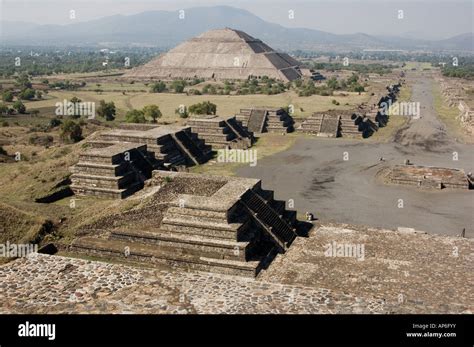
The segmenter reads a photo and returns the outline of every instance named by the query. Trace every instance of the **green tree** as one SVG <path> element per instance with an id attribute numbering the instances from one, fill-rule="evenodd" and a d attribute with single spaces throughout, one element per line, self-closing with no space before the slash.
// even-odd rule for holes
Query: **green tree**
<path id="1" fill-rule="evenodd" d="M 182 107 L 180 107 L 175 110 L 175 114 L 177 114 L 182 118 L 188 118 L 189 114 L 186 106 Z"/>
<path id="2" fill-rule="evenodd" d="M 2 98 L 4 102 L 12 102 L 13 100 L 13 94 L 12 92 L 7 90 L 8 91 L 4 91 L 2 95 Z"/>
<path id="3" fill-rule="evenodd" d="M 174 89 L 176 93 L 183 93 L 184 91 L 185 85 L 186 87 L 186 82 L 183 80 L 174 80 L 172 84 L 172 89 Z"/>
<path id="4" fill-rule="evenodd" d="M 328 89 L 329 88 L 334 90 L 339 89 L 339 84 L 336 78 L 334 77 L 330 78 L 327 82 Z"/>
<path id="5" fill-rule="evenodd" d="M 145 117 L 143 111 L 139 110 L 131 110 L 126 113 L 125 120 L 128 123 L 145 123 L 147 122 Z"/>
<path id="6" fill-rule="evenodd" d="M 189 112 L 192 114 L 205 115 L 216 114 L 217 106 L 209 101 L 204 102 L 192 105 L 189 108 Z"/>
<path id="7" fill-rule="evenodd" d="M 69 143 L 74 143 L 79 141 L 83 139 L 82 134 L 82 130 L 81 126 L 70 119 L 68 119 L 62 124 L 61 128 L 60 137 L 64 142 Z"/>
<path id="8" fill-rule="evenodd" d="M 17 100 L 12 106 L 14 110 L 15 110 L 19 113 L 22 114 L 26 113 L 26 108 L 24 104 L 19 100 Z"/>
<path id="9" fill-rule="evenodd" d="M 97 112 L 98 116 L 102 117 L 106 119 L 106 121 L 112 121 L 115 119 L 116 109 L 114 102 L 105 102 L 105 100 L 100 100 L 99 105 Z"/>
<path id="10" fill-rule="evenodd" d="M 26 88 L 19 94 L 19 98 L 23 100 L 32 100 L 35 96 L 35 90 L 30 88 Z"/>
<path id="11" fill-rule="evenodd" d="M 150 92 L 155 93 L 161 93 L 166 91 L 166 85 L 163 81 L 159 81 L 159 82 L 152 84 L 150 91 Z"/>
<path id="12" fill-rule="evenodd" d="M 8 114 L 8 110 L 9 110 L 8 106 L 2 103 L 1 105 L 0 103 L 0 114 Z"/>
<path id="13" fill-rule="evenodd" d="M 31 88 L 32 86 L 30 79 L 28 74 L 24 73 L 21 73 L 16 79 L 16 84 L 20 89 L 24 89 Z"/>
<path id="14" fill-rule="evenodd" d="M 360 93 L 365 91 L 365 90 L 363 86 L 362 85 L 359 85 L 355 86 L 354 90 L 356 93 L 357 91 L 359 95 L 362 94 Z"/>
<path id="15" fill-rule="evenodd" d="M 158 122 L 156 121 L 157 119 L 162 117 L 162 114 L 158 106 L 156 105 L 146 105 L 142 110 L 143 113 L 146 118 L 151 118 L 153 123 L 154 123 Z"/>

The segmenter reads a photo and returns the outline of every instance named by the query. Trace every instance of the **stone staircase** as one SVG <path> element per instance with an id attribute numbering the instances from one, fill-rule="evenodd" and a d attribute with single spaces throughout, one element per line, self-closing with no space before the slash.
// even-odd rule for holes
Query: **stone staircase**
<path id="1" fill-rule="evenodd" d="M 314 114 L 304 121 L 297 130 L 299 132 L 313 134 L 324 137 L 339 137 L 362 138 L 370 137 L 378 128 L 376 124 L 369 118 L 356 113 L 346 112 L 342 111 L 340 112 L 336 112 L 320 114 Z"/>
<path id="2" fill-rule="evenodd" d="M 282 108 L 270 108 L 267 107 L 263 108 L 249 108 L 241 109 L 239 114 L 235 117 L 250 131 L 254 133 L 271 132 L 292 132 L 294 129 L 294 122 L 291 116 Z"/>
<path id="3" fill-rule="evenodd" d="M 241 202 L 253 217 L 264 229 L 271 237 L 281 250 L 285 251 L 291 243 L 296 237 L 296 233 L 290 224 L 272 207 L 270 203 L 257 193 L 249 189 L 241 198 Z"/>
<path id="4" fill-rule="evenodd" d="M 246 149 L 252 146 L 253 142 L 254 142 L 253 135 L 244 129 L 238 121 L 233 117 L 227 118 L 223 118 L 215 116 L 205 116 L 203 117 L 188 119 L 187 125 L 191 127 L 191 131 L 197 134 L 198 139 L 202 140 L 206 145 L 211 146 L 212 150 L 215 151 L 226 148 L 235 149 Z"/>
<path id="5" fill-rule="evenodd" d="M 261 189 L 261 181 L 254 179 L 232 177 L 226 179 L 226 183 L 210 196 L 181 194 L 164 208 L 161 221 L 158 228 L 139 230 L 118 228 L 110 231 L 107 238 L 87 236 L 76 239 L 69 248 L 69 252 L 110 259 L 116 259 L 128 262 L 155 265 L 162 264 L 183 269 L 215 272 L 250 277 L 254 277 L 271 262 L 278 252 L 284 252 L 295 238 L 296 211 L 285 211 L 285 202 L 273 200 L 273 192 Z M 199 175 L 177 172 L 166 172 L 167 176 L 171 174 L 173 181 L 182 177 L 198 177 Z M 156 175 L 165 175 L 158 171 Z"/>
<path id="6" fill-rule="evenodd" d="M 252 109 L 250 112 L 249 118 L 247 122 L 247 129 L 252 132 L 255 133 L 262 133 L 265 124 L 266 118 L 266 111 L 263 109 Z"/>
<path id="7" fill-rule="evenodd" d="M 315 113 L 309 117 L 304 121 L 303 122 L 297 130 L 298 132 L 310 134 L 319 134 L 321 131 L 322 119 L 323 121 L 324 114 L 319 114 Z"/>
<path id="8" fill-rule="evenodd" d="M 132 194 L 142 188 L 145 180 L 151 177 L 152 167 L 151 162 L 153 159 L 147 151 L 146 145 L 139 145 L 127 143 L 113 145 L 109 147 L 89 150 L 84 153 L 80 154 L 79 161 L 72 169 L 71 182 L 72 182 L 70 187 L 76 195 L 92 195 L 110 198 L 124 198 Z"/>

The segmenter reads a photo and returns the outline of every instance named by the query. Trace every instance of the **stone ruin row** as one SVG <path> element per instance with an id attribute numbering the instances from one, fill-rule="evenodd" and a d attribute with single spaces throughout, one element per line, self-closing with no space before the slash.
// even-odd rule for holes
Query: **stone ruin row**
<path id="1" fill-rule="evenodd" d="M 327 112 L 319 113 L 315 113 L 304 121 L 297 130 L 299 132 L 311 134 L 315 134 L 322 137 L 349 137 L 364 138 L 369 136 L 377 130 L 377 126 L 369 119 L 351 111 L 337 111 L 333 110 Z"/>
<path id="2" fill-rule="evenodd" d="M 274 132 L 283 133 L 292 132 L 294 124 L 293 118 L 282 108 L 256 107 L 248 108 L 241 109 L 239 114 L 236 115 L 236 119 L 242 123 L 249 131 L 256 134 L 266 132 Z"/>
<path id="3" fill-rule="evenodd" d="M 316 112 L 306 119 L 297 129 L 298 132 L 312 134 L 323 137 L 339 137 L 366 138 L 370 136 L 381 127 L 385 126 L 388 121 L 388 116 L 383 114 L 381 105 L 384 103 L 395 102 L 401 84 L 397 84 L 387 87 L 387 95 L 375 98 L 379 100 L 376 104 L 367 106 L 361 105 L 356 111 L 340 110 L 332 110 L 325 112 Z"/>
<path id="4" fill-rule="evenodd" d="M 457 169 L 434 167 L 403 165 L 396 165 L 391 170 L 389 176 L 390 182 L 396 184 L 417 186 L 421 188 L 429 188 L 442 189 L 446 188 L 455 189 L 469 189 L 472 185 L 471 178 L 467 176 L 463 170 Z"/>
<path id="5" fill-rule="evenodd" d="M 441 86 L 441 92 L 443 96 L 449 107 L 457 107 L 460 112 L 457 118 L 458 118 L 462 125 L 468 132 L 473 133 L 474 131 L 474 110 L 466 103 L 466 99 L 468 99 L 468 97 L 461 86 L 452 86 L 449 82 L 441 78 L 437 80 Z"/>
<path id="6" fill-rule="evenodd" d="M 187 125 L 191 127 L 191 131 L 197 134 L 198 138 L 206 142 L 206 144 L 211 146 L 213 151 L 226 148 L 235 149 L 246 149 L 251 147 L 254 141 L 253 134 L 246 130 L 238 120 L 234 117 L 224 118 L 210 115 L 197 118 L 192 118 L 187 121 Z"/>
<path id="7" fill-rule="evenodd" d="M 196 119 L 188 121 L 191 126 L 184 127 L 176 126 L 160 126 L 131 124 L 125 125 L 126 129 L 117 129 L 100 133 L 97 139 L 87 142 L 92 148 L 80 154 L 79 161 L 72 169 L 71 182 L 71 188 L 76 195 L 93 195 L 111 198 L 124 198 L 143 188 L 145 181 L 150 178 L 153 170 L 162 169 L 179 169 L 184 166 L 189 166 L 202 164 L 211 158 L 213 150 L 221 148 L 249 148 L 253 142 L 253 137 L 233 118 L 223 119 L 215 117 L 211 119 Z"/>
<path id="8" fill-rule="evenodd" d="M 168 182 L 190 177 L 197 180 L 196 187 L 210 180 L 223 182 L 210 196 L 195 194 L 179 194 L 163 207 L 161 219 L 157 227 L 138 228 L 122 227 L 106 231 L 106 235 L 79 237 L 68 248 L 67 252 L 132 262 L 141 262 L 150 265 L 160 264 L 187 269 L 254 277 L 279 253 L 284 253 L 296 236 L 297 227 L 296 212 L 286 210 L 284 201 L 274 200 L 273 191 L 262 189 L 260 180 L 247 178 L 231 177 L 205 176 L 181 172 L 155 171 L 152 181 L 158 181 L 162 187 Z"/>
<path id="9" fill-rule="evenodd" d="M 92 149 L 80 154 L 79 161 L 72 169 L 71 182 L 70 188 L 77 195 L 92 195 L 109 198 L 125 198 L 130 195 L 143 188 L 145 180 L 151 177 L 154 159 L 151 153 L 147 151 L 147 146 L 134 143 L 118 143 L 111 146 L 102 148 Z"/>

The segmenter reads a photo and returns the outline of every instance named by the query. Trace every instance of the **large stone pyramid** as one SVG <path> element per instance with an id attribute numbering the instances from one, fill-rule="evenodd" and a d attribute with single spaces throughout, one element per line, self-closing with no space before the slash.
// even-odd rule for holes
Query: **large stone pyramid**
<path id="1" fill-rule="evenodd" d="M 224 79 L 246 79 L 250 76 L 259 77 L 266 76 L 285 81 L 290 81 L 301 77 L 301 72 L 299 68 L 300 63 L 287 54 L 275 52 L 271 47 L 241 31 L 228 28 L 206 32 L 179 45 L 173 49 L 144 65 L 133 69 L 123 76 L 129 78 L 156 79 L 199 78 L 223 80 Z"/>

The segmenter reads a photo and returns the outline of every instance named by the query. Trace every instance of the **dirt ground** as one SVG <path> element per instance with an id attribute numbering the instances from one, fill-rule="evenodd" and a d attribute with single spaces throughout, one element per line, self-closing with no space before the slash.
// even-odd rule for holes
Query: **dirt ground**
<path id="1" fill-rule="evenodd" d="M 413 86 L 411 101 L 420 102 L 421 108 L 421 119 L 410 119 L 407 125 L 398 130 L 389 143 L 376 143 L 370 140 L 362 140 L 310 138 L 300 138 L 290 149 L 260 160 L 255 167 L 243 166 L 237 170 L 237 175 L 263 179 L 264 187 L 275 190 L 277 198 L 284 200 L 294 199 L 294 208 L 300 211 L 310 211 L 323 222 L 339 222 L 395 229 L 399 227 L 409 227 L 428 232 L 449 235 L 458 235 L 466 227 L 466 237 L 474 237 L 474 191 L 446 190 L 439 191 L 418 189 L 417 187 L 386 185 L 376 179 L 377 172 L 385 167 L 403 163 L 406 158 L 416 165 L 438 166 L 464 169 L 466 173 L 474 171 L 474 146 L 461 143 L 447 132 L 446 128 L 437 118 L 433 102 L 432 86 L 433 81 L 428 73 L 415 72 L 409 75 Z M 453 160 L 453 152 L 457 153 L 458 160 Z M 346 151 L 349 159 L 343 160 Z"/>

